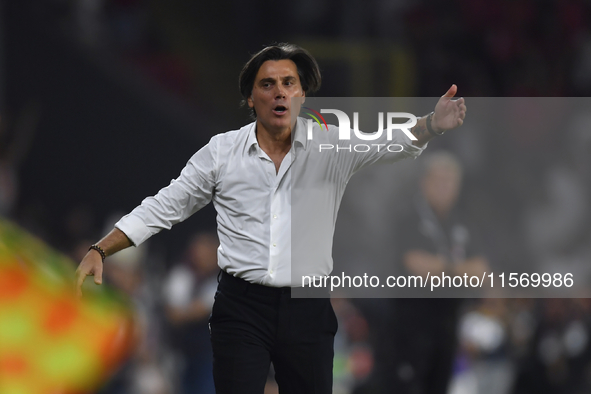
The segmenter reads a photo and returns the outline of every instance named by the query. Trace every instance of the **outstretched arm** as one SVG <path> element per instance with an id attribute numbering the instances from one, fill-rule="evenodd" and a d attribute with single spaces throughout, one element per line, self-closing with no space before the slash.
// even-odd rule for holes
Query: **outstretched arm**
<path id="1" fill-rule="evenodd" d="M 427 121 L 430 114 L 417 120 L 417 124 L 411 130 L 412 134 L 418 139 L 412 142 L 414 146 L 422 146 L 437 135 L 442 133 L 448 130 L 453 129 L 462 125 L 466 114 L 466 106 L 463 98 L 451 101 L 457 92 L 457 87 L 454 83 L 450 88 L 439 100 L 435 107 L 434 113 L 431 118 L 431 128 L 433 133 L 428 130 Z"/>
<path id="2" fill-rule="evenodd" d="M 184 220 L 210 202 L 213 194 L 214 183 L 213 179 L 215 150 L 212 152 L 213 137 L 209 144 L 199 150 L 189 161 L 177 179 L 172 181 L 170 185 L 160 190 L 156 196 L 147 198 L 129 214 L 122 218 L 111 232 L 96 244 L 109 256 L 132 245 L 139 245 L 154 234 L 163 229 L 169 229 L 175 224 Z M 97 250 L 89 250 L 76 271 L 76 296 L 81 297 L 81 288 L 86 276 L 94 276 L 95 284 L 102 284 L 103 259 Z"/>

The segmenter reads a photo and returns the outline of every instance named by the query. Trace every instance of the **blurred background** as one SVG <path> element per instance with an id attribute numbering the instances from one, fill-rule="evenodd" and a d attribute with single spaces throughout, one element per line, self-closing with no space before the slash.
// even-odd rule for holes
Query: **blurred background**
<path id="1" fill-rule="evenodd" d="M 317 96 L 364 96 L 439 97 L 455 82 L 463 97 L 585 97 L 591 93 L 591 2 L 584 0 L 401 0 L 272 2 L 161 0 L 5 0 L 0 3 L 0 217 L 12 220 L 77 261 L 119 218 L 176 177 L 188 159 L 215 134 L 236 129 L 250 121 L 246 110 L 239 107 L 238 74 L 250 55 L 270 43 L 288 41 L 305 47 L 316 57 L 323 73 L 323 85 Z M 492 267 L 517 267 L 524 262 L 582 265 L 591 263 L 591 115 L 585 105 L 545 133 L 497 129 L 472 130 L 467 122 L 465 138 L 444 138 L 431 142 L 428 150 L 453 152 L 465 170 L 458 207 L 481 237 L 481 251 Z M 208 373 L 212 361 L 208 345 L 207 318 L 215 290 L 215 211 L 209 206 L 184 223 L 149 240 L 145 245 L 108 259 L 105 280 L 127 293 L 134 302 L 140 340 L 133 356 L 101 390 L 105 393 L 213 393 Z M 591 302 L 587 299 L 466 300 L 459 308 L 447 393 L 591 393 Z M 334 299 L 340 325 L 335 352 L 335 393 L 378 393 L 374 378 L 380 369 L 379 347 L 391 334 L 380 303 L 363 300 Z M 514 120 L 546 122 L 554 107 L 541 113 L 516 107 Z M 409 186 L 417 182 L 411 170 L 400 170 Z M 412 379 L 412 374 L 403 369 L 389 372 Z M 276 392 L 271 371 L 268 392 Z"/>

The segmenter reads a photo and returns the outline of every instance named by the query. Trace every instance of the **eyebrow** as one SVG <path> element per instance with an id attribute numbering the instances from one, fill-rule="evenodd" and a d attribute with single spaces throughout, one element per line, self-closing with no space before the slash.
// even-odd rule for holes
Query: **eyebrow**
<path id="1" fill-rule="evenodd" d="M 266 78 L 264 78 L 260 80 L 259 79 L 259 83 L 260 83 L 275 82 L 275 79 L 270 77 Z"/>
<path id="2" fill-rule="evenodd" d="M 276 80 L 276 79 L 271 77 L 267 77 L 260 80 L 259 83 L 265 83 L 270 82 L 274 83 Z M 294 81 L 297 79 L 293 76 L 289 75 L 290 76 L 283 77 L 282 80 L 285 81 Z"/>

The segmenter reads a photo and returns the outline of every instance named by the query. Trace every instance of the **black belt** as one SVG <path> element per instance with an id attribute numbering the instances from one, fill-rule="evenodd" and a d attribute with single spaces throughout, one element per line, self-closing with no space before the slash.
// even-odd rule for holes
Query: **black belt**
<path id="1" fill-rule="evenodd" d="M 291 296 L 292 292 L 292 287 L 274 287 L 252 283 L 240 278 L 234 276 L 222 270 L 218 276 L 218 281 L 221 289 L 240 294 L 253 294 L 268 297 L 279 297 L 283 295 Z M 300 288 L 293 290 L 297 292 L 298 297 L 323 298 L 329 298 L 330 295 L 327 289 L 315 288 Z"/>
<path id="2" fill-rule="evenodd" d="M 222 288 L 243 294 L 248 293 L 266 296 L 279 296 L 283 294 L 291 295 L 291 287 L 274 287 L 251 283 L 243 279 L 234 276 L 222 270 L 219 282 Z"/>

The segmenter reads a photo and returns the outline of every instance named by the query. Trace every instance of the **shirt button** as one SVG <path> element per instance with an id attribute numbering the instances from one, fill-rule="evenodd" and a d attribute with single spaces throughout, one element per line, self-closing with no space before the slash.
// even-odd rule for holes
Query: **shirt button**
<path id="1" fill-rule="evenodd" d="M 273 270 L 270 270 L 269 273 L 272 274 L 273 274 Z"/>
<path id="2" fill-rule="evenodd" d="M 272 216 L 274 217 L 272 218 L 277 219 L 277 215 L 276 214 Z"/>
<path id="3" fill-rule="evenodd" d="M 273 246 L 276 247 L 276 243 L 273 243 Z"/>

